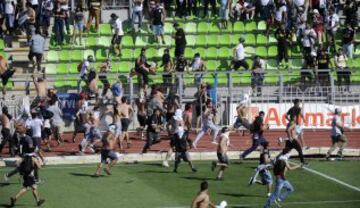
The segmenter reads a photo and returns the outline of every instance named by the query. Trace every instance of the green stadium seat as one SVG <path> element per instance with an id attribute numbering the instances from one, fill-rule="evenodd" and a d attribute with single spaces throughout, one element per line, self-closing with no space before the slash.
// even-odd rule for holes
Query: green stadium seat
<path id="1" fill-rule="evenodd" d="M 209 26 L 207 22 L 199 22 L 198 26 L 197 27 L 197 32 L 200 33 L 208 33 L 209 29 Z"/>
<path id="2" fill-rule="evenodd" d="M 186 59 L 192 59 L 194 55 L 194 50 L 191 48 L 188 47 L 186 48 L 185 49 L 184 55 Z"/>
<path id="3" fill-rule="evenodd" d="M 229 20 L 227 28 L 223 28 L 222 27 L 221 32 L 228 33 L 233 33 L 233 26 L 231 22 Z"/>
<path id="4" fill-rule="evenodd" d="M 245 57 L 251 57 L 255 55 L 255 48 L 254 48 L 250 46 L 246 47 L 245 48 Z"/>
<path id="5" fill-rule="evenodd" d="M 77 67 L 79 63 L 72 63 L 68 65 L 68 72 L 71 74 L 78 74 L 79 73 Z"/>
<path id="6" fill-rule="evenodd" d="M 209 32 L 212 33 L 220 33 L 220 29 L 218 23 L 219 22 L 213 21 L 215 22 L 211 22 L 209 28 Z"/>
<path id="7" fill-rule="evenodd" d="M 360 44 L 358 44 L 355 48 L 354 46 L 354 51 L 353 55 L 356 56 L 360 56 Z"/>
<path id="8" fill-rule="evenodd" d="M 351 82 L 360 82 L 360 70 L 359 69 L 354 72 L 352 72 L 351 77 L 350 75 Z"/>
<path id="9" fill-rule="evenodd" d="M 187 22 L 185 25 L 184 29 L 185 33 L 189 33 L 194 34 L 198 31 L 196 31 L 197 26 L 196 23 L 192 22 Z"/>
<path id="10" fill-rule="evenodd" d="M 277 46 L 270 46 L 268 49 L 268 57 L 274 57 L 278 56 Z"/>
<path id="11" fill-rule="evenodd" d="M 97 38 L 95 37 L 88 37 L 86 40 L 86 46 L 88 47 L 92 47 L 90 48 L 95 47 L 97 46 Z"/>
<path id="12" fill-rule="evenodd" d="M 108 36 L 112 35 L 112 32 L 110 24 L 100 24 L 100 33 L 103 37 L 103 35 Z"/>
<path id="13" fill-rule="evenodd" d="M 269 59 L 267 60 L 266 61 L 266 70 L 278 70 L 278 66 L 277 61 L 276 59 Z"/>
<path id="14" fill-rule="evenodd" d="M 57 64 L 47 64 L 45 68 L 46 75 L 47 74 L 53 75 L 57 73 Z"/>
<path id="15" fill-rule="evenodd" d="M 262 57 L 262 58 L 266 58 L 267 56 L 267 48 L 263 46 L 259 46 L 261 47 L 257 47 L 256 50 L 256 55 Z"/>
<path id="16" fill-rule="evenodd" d="M 257 25 L 257 30 L 260 31 L 265 31 L 266 29 L 266 22 L 264 21 L 259 21 Z"/>
<path id="17" fill-rule="evenodd" d="M 229 67 L 229 63 L 228 60 L 223 60 L 225 59 L 221 60 L 220 59 L 220 64 L 218 68 L 220 69 L 218 70 L 227 71 L 228 71 Z"/>
<path id="18" fill-rule="evenodd" d="M 196 47 L 205 47 L 207 43 L 207 37 L 204 35 L 197 35 L 196 38 Z"/>
<path id="19" fill-rule="evenodd" d="M 267 36 L 263 34 L 258 34 L 256 38 L 256 41 L 257 45 L 266 45 L 267 43 Z"/>
<path id="20" fill-rule="evenodd" d="M 224 34 L 218 37 L 219 41 L 218 40 L 219 45 L 224 46 L 231 47 L 231 41 L 232 43 L 231 37 L 232 36 L 228 34 Z"/>
<path id="21" fill-rule="evenodd" d="M 219 49 L 218 52 L 218 57 L 222 59 L 229 59 L 231 56 L 231 49 L 230 49 L 226 47 L 223 47 Z"/>
<path id="22" fill-rule="evenodd" d="M 101 36 L 98 40 L 98 45 L 102 47 L 107 48 L 111 47 L 111 39 L 112 39 L 111 37 Z"/>
<path id="23" fill-rule="evenodd" d="M 296 46 L 292 46 L 291 49 L 291 57 L 293 58 L 297 57 L 298 58 L 302 56 L 301 50 L 299 46 L 297 44 Z"/>
<path id="24" fill-rule="evenodd" d="M 251 58 L 252 59 L 247 59 L 246 61 L 251 69 L 253 65 L 253 59 Z"/>
<path id="25" fill-rule="evenodd" d="M 247 34 L 245 38 L 245 44 L 248 45 L 256 45 L 256 39 L 254 34 Z"/>
<path id="26" fill-rule="evenodd" d="M 234 80 L 233 79 L 233 83 L 238 83 L 244 85 L 244 84 L 247 85 L 251 84 L 251 72 L 242 72 L 244 73 L 240 74 L 239 78 Z"/>
<path id="27" fill-rule="evenodd" d="M 293 70 L 300 70 L 302 67 L 302 60 L 300 59 L 291 59 L 291 67 L 289 67 Z"/>
<path id="28" fill-rule="evenodd" d="M 144 36 L 138 36 L 137 38 L 136 36 L 135 46 L 138 47 L 144 47 L 148 45 L 148 38 Z"/>
<path id="29" fill-rule="evenodd" d="M 218 36 L 216 35 L 208 35 L 207 38 L 207 43 L 208 47 L 211 46 L 217 46 L 218 44 Z"/>
<path id="30" fill-rule="evenodd" d="M 207 50 L 205 48 L 199 47 L 200 48 L 196 48 L 193 53 L 199 53 L 203 58 L 206 57 Z"/>
<path id="31" fill-rule="evenodd" d="M 236 33 L 243 33 L 244 31 L 244 23 L 239 21 L 238 21 L 234 23 L 233 32 Z"/>
<path id="32" fill-rule="evenodd" d="M 270 35 L 268 39 L 268 44 L 277 44 L 277 40 L 274 35 Z"/>
<path id="33" fill-rule="evenodd" d="M 4 50 L 5 46 L 4 40 L 2 39 L 0 39 L 0 50 Z"/>
<path id="34" fill-rule="evenodd" d="M 156 56 L 157 60 L 162 60 L 162 57 L 164 53 L 164 50 L 167 48 L 159 48 L 158 47 Z M 162 67 L 161 66 L 160 68 L 158 68 L 159 71 L 160 69 L 161 68 L 162 71 Z M 170 55 L 171 57 L 171 54 Z"/>
<path id="35" fill-rule="evenodd" d="M 57 66 L 56 73 L 59 74 L 67 74 L 69 73 L 68 64 L 58 64 Z"/>
<path id="36" fill-rule="evenodd" d="M 279 73 L 275 71 L 267 71 L 265 75 L 264 83 L 267 84 L 273 85 L 274 84 L 278 84 L 279 80 Z"/>
<path id="37" fill-rule="evenodd" d="M 121 61 L 122 60 L 132 60 L 134 57 L 133 53 L 133 49 L 122 49 L 121 53 L 122 53 Z"/>
<path id="38" fill-rule="evenodd" d="M 83 51 L 81 50 L 73 50 L 71 54 L 72 54 L 71 57 L 71 61 L 78 62 L 80 62 L 84 60 L 83 55 Z"/>
<path id="39" fill-rule="evenodd" d="M 83 51 L 83 59 L 86 59 L 89 55 L 90 57 L 90 55 L 94 57 L 95 61 L 96 59 L 96 57 L 94 51 L 90 49 Z"/>
<path id="40" fill-rule="evenodd" d="M 122 45 L 127 48 L 131 48 L 134 47 L 134 41 L 132 36 L 126 35 L 122 38 Z"/>
<path id="41" fill-rule="evenodd" d="M 217 48 L 213 47 L 209 47 L 211 48 L 207 48 L 206 55 L 207 59 L 216 59 L 218 55 L 217 52 Z"/>
<path id="42" fill-rule="evenodd" d="M 152 59 L 156 57 L 157 55 L 157 49 L 152 47 L 150 49 L 149 47 L 146 51 L 146 54 L 148 59 Z"/>
<path id="43" fill-rule="evenodd" d="M 164 33 L 167 34 L 172 34 L 174 30 L 173 25 L 171 23 L 165 22 L 164 29 Z"/>
<path id="44" fill-rule="evenodd" d="M 65 49 L 61 50 L 58 54 L 59 54 L 59 61 L 64 62 L 70 62 L 71 60 L 72 52 L 70 50 L 66 50 Z"/>
<path id="45" fill-rule="evenodd" d="M 59 60 L 58 52 L 56 51 L 48 51 L 47 54 L 47 61 L 50 62 L 58 62 Z"/>
<path id="46" fill-rule="evenodd" d="M 187 35 L 186 38 L 187 46 L 190 47 L 194 47 L 196 43 L 196 36 L 192 35 Z"/>
<path id="47" fill-rule="evenodd" d="M 130 66 L 132 66 L 131 63 L 133 62 L 121 62 L 119 63 L 119 67 L 118 71 L 121 73 L 129 73 L 132 67 Z"/>
<path id="48" fill-rule="evenodd" d="M 96 60 L 99 61 L 105 61 L 107 58 L 107 54 L 105 49 L 100 49 L 96 50 Z"/>
<path id="49" fill-rule="evenodd" d="M 254 21 L 252 21 L 245 24 L 245 32 L 250 33 L 256 30 L 257 28 L 256 22 Z"/>
<path id="50" fill-rule="evenodd" d="M 210 71 L 214 71 L 218 70 L 218 68 L 220 65 L 221 64 L 217 61 L 215 60 L 211 60 L 206 62 L 207 70 Z"/>

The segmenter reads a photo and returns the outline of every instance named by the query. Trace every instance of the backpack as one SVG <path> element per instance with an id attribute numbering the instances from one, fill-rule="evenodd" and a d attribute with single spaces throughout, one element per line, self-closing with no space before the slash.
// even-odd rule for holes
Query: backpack
<path id="1" fill-rule="evenodd" d="M 26 176 L 24 175 L 29 175 L 34 169 L 34 164 L 32 158 L 32 156 L 25 156 L 19 167 L 19 170 L 20 174 Z"/>
<path id="2" fill-rule="evenodd" d="M 78 72 L 82 72 L 81 71 L 83 64 L 83 62 L 82 62 L 78 64 L 77 68 Z"/>
<path id="3" fill-rule="evenodd" d="M 120 96 L 122 92 L 122 90 L 120 84 L 116 83 L 118 84 L 114 84 L 111 89 L 112 92 L 115 97 Z"/>

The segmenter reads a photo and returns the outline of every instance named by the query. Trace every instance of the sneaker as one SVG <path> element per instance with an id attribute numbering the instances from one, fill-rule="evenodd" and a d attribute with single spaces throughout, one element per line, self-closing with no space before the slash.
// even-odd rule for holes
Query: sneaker
<path id="1" fill-rule="evenodd" d="M 178 173 L 177 169 L 174 169 L 173 171 L 174 173 Z"/>
<path id="2" fill-rule="evenodd" d="M 280 201 L 280 199 L 276 199 L 274 202 L 276 206 L 276 207 L 281 208 Z"/>
<path id="3" fill-rule="evenodd" d="M 168 161 L 164 160 L 162 163 L 162 166 L 168 168 L 169 166 Z"/>
<path id="4" fill-rule="evenodd" d="M 10 206 L 8 207 L 14 207 L 15 205 L 16 199 L 12 197 L 10 199 Z"/>
<path id="5" fill-rule="evenodd" d="M 248 184 L 249 186 L 253 185 L 255 181 L 254 178 L 255 177 L 251 177 Z"/>
<path id="6" fill-rule="evenodd" d="M 9 180 L 8 175 L 6 172 L 4 175 L 4 181 L 7 182 Z"/>
<path id="7" fill-rule="evenodd" d="M 282 143 L 283 142 L 283 138 L 281 137 L 279 137 L 278 140 L 278 145 L 280 146 Z"/>
<path id="8" fill-rule="evenodd" d="M 213 161 L 211 167 L 211 171 L 214 171 L 216 167 L 216 163 L 217 162 Z"/>
<path id="9" fill-rule="evenodd" d="M 301 167 L 308 166 L 309 165 L 307 161 L 306 163 L 305 161 L 301 163 Z"/>
<path id="10" fill-rule="evenodd" d="M 111 175 L 111 174 L 108 168 L 104 168 L 104 170 L 107 175 Z"/>
<path id="11" fill-rule="evenodd" d="M 219 144 L 215 141 L 211 142 L 211 144 L 217 145 Z"/>
<path id="12" fill-rule="evenodd" d="M 191 172 L 197 172 L 197 169 L 195 168 L 190 169 L 193 171 Z"/>
<path id="13" fill-rule="evenodd" d="M 218 181 L 222 181 L 224 179 L 221 177 L 216 177 L 217 182 Z"/>
<path id="14" fill-rule="evenodd" d="M 271 195 L 271 193 L 267 193 L 267 194 L 268 199 Z"/>
<path id="15" fill-rule="evenodd" d="M 40 199 L 37 203 L 37 206 L 41 206 L 45 201 L 44 199 Z"/>

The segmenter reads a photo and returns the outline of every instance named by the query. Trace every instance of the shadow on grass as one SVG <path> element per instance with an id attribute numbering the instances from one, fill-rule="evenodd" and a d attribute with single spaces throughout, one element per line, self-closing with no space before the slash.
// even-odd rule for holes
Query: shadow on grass
<path id="1" fill-rule="evenodd" d="M 189 180 L 203 181 L 207 180 L 205 181 L 217 181 L 216 178 L 212 177 L 214 178 L 208 177 L 199 177 L 193 176 L 190 176 L 186 177 L 181 177 L 181 178 Z"/>
<path id="2" fill-rule="evenodd" d="M 92 177 L 93 178 L 104 177 L 104 175 L 95 176 L 94 174 L 80 173 L 69 173 L 70 175 L 84 177 Z"/>
<path id="3" fill-rule="evenodd" d="M 246 197 L 261 198 L 263 198 L 263 196 L 259 195 L 248 194 L 234 193 L 217 193 L 220 195 L 235 197 L 239 198 Z"/>
<path id="4" fill-rule="evenodd" d="M 149 166 L 162 167 L 162 164 L 160 163 L 143 163 L 143 165 Z"/>
<path id="5" fill-rule="evenodd" d="M 0 204 L 0 207 L 6 208 L 11 207 L 9 204 Z"/>
<path id="6" fill-rule="evenodd" d="M 12 183 L 4 182 L 6 183 L 0 183 L 0 187 L 8 186 Z"/>
<path id="7" fill-rule="evenodd" d="M 164 171 L 150 170 L 146 170 L 144 171 L 140 171 L 137 173 L 163 173 L 161 174 L 166 173 L 172 173 L 169 171 Z"/>

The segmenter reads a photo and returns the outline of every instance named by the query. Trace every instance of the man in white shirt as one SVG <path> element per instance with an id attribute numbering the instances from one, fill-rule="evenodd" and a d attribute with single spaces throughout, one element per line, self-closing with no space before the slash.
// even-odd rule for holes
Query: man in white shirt
<path id="1" fill-rule="evenodd" d="M 141 24 L 142 26 L 143 6 L 143 0 L 133 0 L 133 6 L 132 11 L 133 9 L 132 18 L 132 26 L 135 31 L 134 25 L 135 25 L 136 16 L 138 19 L 138 29 L 140 32 Z"/>
<path id="2" fill-rule="evenodd" d="M 113 46 L 114 52 L 115 52 L 116 56 L 121 56 L 121 44 L 122 38 L 124 34 L 122 27 L 122 23 L 119 17 L 114 13 L 111 14 L 111 19 L 110 23 L 113 31 L 113 37 L 111 42 Z"/>
<path id="3" fill-rule="evenodd" d="M 278 25 L 286 24 L 287 22 L 287 11 L 288 13 L 286 3 L 285 1 L 279 1 L 281 2 L 277 4 L 277 7 L 275 15 L 275 19 Z"/>
<path id="4" fill-rule="evenodd" d="M 334 151 L 337 146 L 339 146 L 339 150 L 337 154 L 341 159 L 342 155 L 342 152 L 345 146 L 347 145 L 348 141 L 348 140 L 344 133 L 344 126 L 342 121 L 341 110 L 342 109 L 336 108 L 334 114 L 334 116 L 332 122 L 331 137 L 332 141 L 332 145 L 330 149 L 328 151 L 326 155 L 326 159 L 329 160 L 330 158 L 331 153 Z"/>
<path id="5" fill-rule="evenodd" d="M 64 141 L 63 140 L 61 137 L 62 132 L 61 132 L 63 124 L 62 113 L 61 109 L 60 109 L 57 101 L 51 101 L 50 103 L 49 101 L 49 106 L 47 110 L 53 113 L 53 116 L 50 121 L 52 133 L 53 133 L 56 140 L 57 140 L 58 144 L 59 144 Z"/>
<path id="6" fill-rule="evenodd" d="M 333 48 L 335 52 L 335 37 L 337 30 L 339 26 L 339 17 L 335 12 L 334 14 L 334 10 L 332 8 L 329 10 L 329 14 L 326 18 L 326 23 L 327 39 L 330 45 L 333 47 Z"/>
<path id="7" fill-rule="evenodd" d="M 317 36 L 315 31 L 310 25 L 310 23 L 306 23 L 306 25 L 305 30 L 304 30 L 302 35 L 303 35 L 302 41 L 303 49 L 303 55 L 305 59 L 306 66 L 309 65 L 311 65 L 312 59 L 311 53 L 314 49 L 314 46 L 316 42 L 316 38 Z"/>
<path id="8" fill-rule="evenodd" d="M 81 63 L 80 74 L 79 73 L 80 79 L 79 79 L 77 84 L 78 86 L 78 90 L 80 93 L 81 89 L 81 81 L 87 82 L 87 76 L 90 69 L 90 65 L 94 60 L 93 56 L 91 55 L 89 55 L 86 60 L 85 60 Z M 80 66 L 79 64 L 78 68 Z"/>
<path id="9" fill-rule="evenodd" d="M 43 152 L 42 154 L 41 146 L 42 132 L 43 122 L 39 117 L 39 113 L 37 112 L 32 112 L 31 115 L 31 119 L 28 119 L 26 122 L 26 126 L 30 131 L 31 129 L 31 134 L 33 141 L 33 142 L 35 149 L 35 153 L 36 151 L 39 155 L 42 161 L 44 161 Z"/>
<path id="10" fill-rule="evenodd" d="M 243 44 L 245 41 L 246 40 L 242 37 L 240 37 L 239 40 L 239 44 L 235 47 L 233 51 L 234 55 L 234 61 L 233 59 L 231 68 L 235 70 L 237 70 L 242 66 L 247 70 L 249 69 L 249 65 L 248 64 L 245 60 L 245 49 L 243 45 Z"/>
<path id="11" fill-rule="evenodd" d="M 14 0 L 5 0 L 5 10 L 6 28 L 11 34 L 14 28 L 15 18 L 15 13 L 16 1 Z"/>

